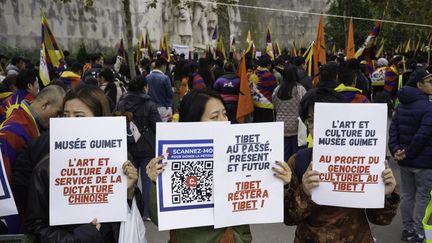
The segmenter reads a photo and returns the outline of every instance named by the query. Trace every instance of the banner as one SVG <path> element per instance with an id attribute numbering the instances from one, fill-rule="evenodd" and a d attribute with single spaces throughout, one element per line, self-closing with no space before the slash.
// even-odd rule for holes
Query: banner
<path id="1" fill-rule="evenodd" d="M 385 159 L 387 125 L 387 104 L 344 104 L 316 103 L 314 111 L 313 156 L 313 169 L 320 172 L 320 185 L 312 191 L 312 200 L 318 204 L 323 205 L 358 208 L 384 208 L 385 189 L 381 175 L 385 167 L 384 163 Z"/>
<path id="2" fill-rule="evenodd" d="M 222 132 L 217 133 L 215 149 L 216 153 L 216 159 L 214 175 L 215 200 L 215 228 L 246 224 L 271 223 L 276 223 L 283 222 L 283 181 L 273 175 L 272 167 L 276 167 L 275 160 L 283 161 L 283 122 L 276 122 L 274 123 L 242 124 L 229 126 Z"/>
<path id="3" fill-rule="evenodd" d="M 157 140 L 156 149 L 157 156 L 164 155 L 165 159 L 162 161 L 167 163 L 165 170 L 157 179 L 158 222 L 159 230 L 163 230 L 213 225 L 214 221 L 213 209 L 214 205 L 213 192 L 213 169 L 215 161 L 214 141 L 215 131 L 222 131 L 229 122 L 214 122 L 210 123 L 200 122 L 194 123 L 157 123 L 156 142 Z"/>
<path id="4" fill-rule="evenodd" d="M 9 183 L 6 173 L 3 160 L 3 157 L 0 150 L 0 217 L 3 216 L 14 215 L 18 214 L 16 206 Z"/>
<path id="5" fill-rule="evenodd" d="M 189 57 L 189 46 L 183 45 L 173 44 L 172 47 L 175 51 L 176 54 L 181 55 L 179 54 L 184 54 L 186 59 L 187 58 Z"/>
<path id="6" fill-rule="evenodd" d="M 159 230 L 163 230 L 214 225 L 215 228 L 242 224 L 283 222 L 283 182 L 274 176 L 271 167 L 275 165 L 275 160 L 283 160 L 283 123 L 271 123 L 231 125 L 227 122 L 197 122 L 195 123 L 157 123 L 157 155 L 164 155 L 163 163 L 167 163 L 164 171 L 157 179 L 158 221 Z"/>
<path id="7" fill-rule="evenodd" d="M 125 221 L 127 214 L 127 177 L 123 174 L 122 165 L 127 159 L 126 128 L 126 121 L 124 117 L 88 117 L 84 118 L 50 118 L 50 195 L 49 199 L 50 207 L 50 225 L 78 224 L 89 223 L 95 218 L 100 222 L 112 222 Z"/>

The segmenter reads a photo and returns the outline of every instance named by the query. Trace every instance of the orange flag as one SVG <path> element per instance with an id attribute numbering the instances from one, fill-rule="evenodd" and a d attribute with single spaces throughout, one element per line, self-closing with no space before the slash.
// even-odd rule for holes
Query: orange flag
<path id="1" fill-rule="evenodd" d="M 347 59 L 350 59 L 355 58 L 355 53 L 354 38 L 353 25 L 353 21 L 351 18 L 350 20 L 348 34 L 348 38 L 347 42 L 346 53 Z"/>
<path id="2" fill-rule="evenodd" d="M 313 59 L 314 57 L 314 72 L 313 83 L 314 87 L 317 85 L 319 77 L 319 66 L 322 65 L 326 64 L 326 51 L 325 47 L 324 30 L 324 21 L 323 16 L 320 16 L 320 18 L 317 33 L 317 37 L 314 46 Z"/>
<path id="3" fill-rule="evenodd" d="M 245 121 L 245 117 L 249 114 L 253 112 L 254 108 L 252 97 L 249 85 L 247 74 L 247 70 L 245 56 L 243 55 L 239 66 L 237 72 L 237 74 L 240 78 L 240 87 L 236 117 L 239 123 L 244 123 Z"/>

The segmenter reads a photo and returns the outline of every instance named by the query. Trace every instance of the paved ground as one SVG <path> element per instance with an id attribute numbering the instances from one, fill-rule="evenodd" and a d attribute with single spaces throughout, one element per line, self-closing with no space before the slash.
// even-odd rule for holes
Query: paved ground
<path id="1" fill-rule="evenodd" d="M 253 236 L 253 242 L 262 243 L 262 242 L 281 243 L 292 242 L 294 237 L 295 227 L 291 226 L 286 226 L 283 224 L 263 224 L 259 225 L 252 225 L 251 229 Z M 372 231 L 377 243 L 401 243 L 400 237 L 402 226 L 400 214 L 399 212 L 398 214 L 394 219 L 391 225 L 385 226 L 381 226 L 371 225 Z M 150 222 L 146 222 L 147 238 L 149 243 L 166 243 L 168 240 L 168 232 L 166 231 L 159 232 L 154 224 Z M 393 168 L 396 176 L 397 181 L 399 177 L 398 167 Z"/>

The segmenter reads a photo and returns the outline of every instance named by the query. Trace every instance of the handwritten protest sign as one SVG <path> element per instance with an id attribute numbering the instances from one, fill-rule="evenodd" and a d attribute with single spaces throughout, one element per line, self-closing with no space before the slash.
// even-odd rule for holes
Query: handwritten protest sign
<path id="1" fill-rule="evenodd" d="M 5 216 L 18 214 L 16 206 L 8 180 L 5 169 L 3 159 L 3 157 L 0 150 L 0 216 Z"/>
<path id="2" fill-rule="evenodd" d="M 122 165 L 127 159 L 126 128 L 126 122 L 124 117 L 94 117 L 90 118 L 55 118 L 50 120 L 50 225 L 55 225 L 88 223 L 95 218 L 100 222 L 106 222 L 125 221 L 127 213 L 127 200 L 126 191 L 127 179 L 122 170 Z"/>
<path id="3" fill-rule="evenodd" d="M 275 166 L 275 160 L 283 160 L 283 122 L 277 122 L 275 123 L 243 124 L 239 125 L 231 125 L 222 133 L 218 133 L 216 139 L 216 159 L 214 176 L 215 196 L 215 228 L 244 224 L 265 223 L 274 223 L 283 221 L 283 182 L 274 176 L 271 167 Z"/>
<path id="4" fill-rule="evenodd" d="M 199 122 L 195 123 L 157 123 L 157 139 L 156 150 L 157 156 L 164 155 L 165 159 L 162 161 L 167 163 L 165 170 L 157 179 L 158 221 L 159 230 L 163 230 L 193 227 L 209 225 L 214 225 L 214 220 L 213 209 L 214 205 L 213 196 L 213 170 L 215 162 L 214 139 L 215 133 L 222 132 L 229 123 L 225 122 Z"/>
<path id="5" fill-rule="evenodd" d="M 385 161 L 387 109 L 386 104 L 342 104 L 316 103 L 314 113 L 313 154 L 313 169 L 320 172 L 320 186 L 312 191 L 312 200 L 321 205 L 325 205 L 360 208 L 384 208 L 384 185 L 382 181 L 381 173 L 385 168 L 384 161 Z"/>

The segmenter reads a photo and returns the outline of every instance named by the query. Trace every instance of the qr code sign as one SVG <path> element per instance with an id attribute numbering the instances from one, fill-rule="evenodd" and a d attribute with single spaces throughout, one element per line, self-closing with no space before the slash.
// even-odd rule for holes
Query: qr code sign
<path id="1" fill-rule="evenodd" d="M 204 161 L 173 161 L 172 164 L 171 186 L 172 198 L 172 204 L 177 204 L 184 203 L 182 204 L 193 203 L 210 202 L 212 197 L 213 183 L 213 160 L 206 160 Z"/>

